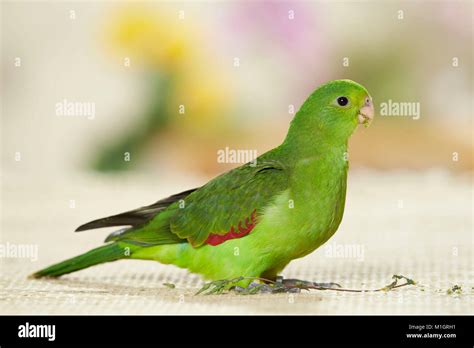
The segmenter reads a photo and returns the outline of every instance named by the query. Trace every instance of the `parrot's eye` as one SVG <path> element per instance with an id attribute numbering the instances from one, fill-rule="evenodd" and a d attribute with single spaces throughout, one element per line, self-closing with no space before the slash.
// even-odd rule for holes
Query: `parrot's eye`
<path id="1" fill-rule="evenodd" d="M 343 96 L 339 97 L 338 97 L 336 101 L 339 106 L 346 106 L 349 102 L 348 98 Z"/>

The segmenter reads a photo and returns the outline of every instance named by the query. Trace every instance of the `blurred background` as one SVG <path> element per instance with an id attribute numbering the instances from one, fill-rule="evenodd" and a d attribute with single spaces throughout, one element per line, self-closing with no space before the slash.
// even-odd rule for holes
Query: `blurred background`
<path id="1" fill-rule="evenodd" d="M 41 265 L 102 242 L 105 232 L 75 235 L 68 232 L 87 220 L 148 204 L 170 194 L 196 186 L 241 163 L 219 163 L 216 152 L 226 148 L 256 150 L 259 155 L 281 143 L 294 114 L 313 89 L 329 80 L 345 78 L 359 82 L 371 92 L 376 108 L 376 117 L 370 128 L 359 128 L 350 141 L 351 174 L 343 236 L 335 241 L 370 243 L 376 235 L 378 255 L 408 247 L 410 257 L 420 253 L 420 247 L 429 241 L 437 251 L 433 255 L 451 258 L 455 247 L 467 252 L 471 263 L 472 231 L 473 109 L 472 2 L 271 2 L 188 2 L 2 2 L 1 67 L 2 240 L 19 243 L 34 242 L 40 244 Z M 420 117 L 380 115 L 381 105 L 390 101 L 420 103 Z M 472 281 L 472 263 L 469 272 L 459 271 Z"/>
<path id="2" fill-rule="evenodd" d="M 351 142 L 351 163 L 353 167 L 365 166 L 384 169 L 442 167 L 453 171 L 472 170 L 472 47 L 469 43 L 472 37 L 471 2 L 407 3 L 402 5 L 395 3 L 244 2 L 222 3 L 191 2 L 141 3 L 26 3 L 3 3 L 2 47 L 3 131 L 3 165 L 18 167 L 12 160 L 16 152 L 21 152 L 24 166 L 49 171 L 69 169 L 113 173 L 133 170 L 142 172 L 189 171 L 209 176 L 228 169 L 232 165 L 216 162 L 216 148 L 256 149 L 260 154 L 282 142 L 292 117 L 306 97 L 320 84 L 332 79 L 347 78 L 357 81 L 369 89 L 377 108 L 386 101 L 420 103 L 421 117 L 378 117 L 370 129 L 357 132 Z M 56 115 L 56 103 L 64 101 L 96 104 L 94 118 Z M 452 161 L 453 152 L 459 153 L 459 162 Z M 130 152 L 130 161 L 124 161 L 124 152 Z M 15 66 L 17 57 L 21 59 L 21 66 Z"/>

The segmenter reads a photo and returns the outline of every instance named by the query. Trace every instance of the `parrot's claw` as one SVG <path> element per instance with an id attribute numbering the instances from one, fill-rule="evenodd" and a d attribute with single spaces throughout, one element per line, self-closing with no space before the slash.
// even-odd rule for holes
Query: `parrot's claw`
<path id="1" fill-rule="evenodd" d="M 313 286 L 317 288 L 325 288 L 329 289 L 336 288 L 342 288 L 342 286 L 338 283 L 333 282 L 325 283 L 319 283 L 313 282 Z"/>

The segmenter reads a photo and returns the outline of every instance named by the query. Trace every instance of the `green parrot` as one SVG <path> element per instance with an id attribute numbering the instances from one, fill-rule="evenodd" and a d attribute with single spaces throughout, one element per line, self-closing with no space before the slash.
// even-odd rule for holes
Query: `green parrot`
<path id="1" fill-rule="evenodd" d="M 375 117 L 372 99 L 364 86 L 350 80 L 334 80 L 320 86 L 305 101 L 291 122 L 287 136 L 281 145 L 259 156 L 256 160 L 231 170 L 213 179 L 203 186 L 173 195 L 148 206 L 93 221 L 78 227 L 76 231 L 115 226 L 127 226 L 109 235 L 102 246 L 34 273 L 31 277 L 56 277 L 102 263 L 123 259 L 153 260 L 165 264 L 172 264 L 198 274 L 213 281 L 235 280 L 233 288 L 246 289 L 259 280 L 283 284 L 288 291 L 301 287 L 301 281 L 279 277 L 280 272 L 293 260 L 309 254 L 326 242 L 336 231 L 342 219 L 345 203 L 348 163 L 347 150 L 349 138 L 359 124 L 367 124 Z M 312 285 L 320 283 L 305 282 Z"/>

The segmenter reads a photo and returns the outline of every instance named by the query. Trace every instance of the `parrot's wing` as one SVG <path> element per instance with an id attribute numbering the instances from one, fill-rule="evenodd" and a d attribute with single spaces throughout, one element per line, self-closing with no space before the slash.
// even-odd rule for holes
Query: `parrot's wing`
<path id="1" fill-rule="evenodd" d="M 185 239 L 196 247 L 206 244 L 217 245 L 229 239 L 242 237 L 249 233 L 258 222 L 263 211 L 273 200 L 278 194 L 287 189 L 288 185 L 288 171 L 282 163 L 272 160 L 260 160 L 255 164 L 249 163 L 228 172 L 215 178 L 199 189 L 186 196 L 181 205 L 170 218 L 169 223 L 170 231 L 180 238 Z"/>
<path id="2" fill-rule="evenodd" d="M 76 230 L 76 232 L 99 228 L 105 227 L 122 226 L 140 226 L 146 223 L 159 213 L 175 202 L 184 198 L 197 189 L 188 190 L 171 196 L 160 200 L 154 204 L 129 211 L 115 215 L 102 218 L 89 222 L 80 226 Z"/>
<path id="3" fill-rule="evenodd" d="M 206 244 L 217 245 L 229 239 L 242 237 L 248 234 L 258 222 L 264 208 L 270 204 L 277 195 L 288 187 L 288 170 L 279 162 L 271 160 L 261 160 L 256 164 L 249 163 L 218 176 L 203 186 L 185 194 L 172 196 L 174 202 L 163 209 L 158 202 L 159 210 L 154 212 L 152 217 L 147 213 L 150 209 L 146 207 L 131 212 L 133 217 L 140 210 L 145 213 L 144 223 L 135 225 L 129 228 L 116 231 L 107 237 L 106 241 L 122 241 L 147 246 L 188 242 L 196 247 Z"/>

